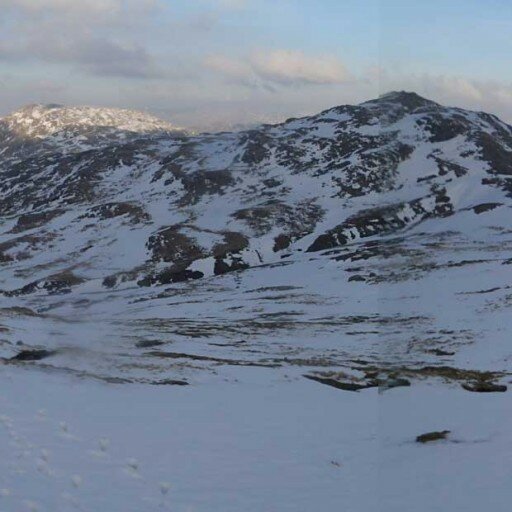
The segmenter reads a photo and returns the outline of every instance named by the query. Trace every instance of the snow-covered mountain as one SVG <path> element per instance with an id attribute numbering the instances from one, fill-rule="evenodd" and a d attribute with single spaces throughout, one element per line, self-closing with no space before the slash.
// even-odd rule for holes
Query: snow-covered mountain
<path id="1" fill-rule="evenodd" d="M 138 510 L 165 509 L 167 488 L 153 485 L 169 473 L 176 489 L 172 499 L 178 510 L 234 511 L 338 509 L 340 505 L 359 511 L 447 509 L 447 495 L 457 495 L 457 505 L 488 504 L 497 497 L 509 506 L 509 482 L 484 476 L 489 495 L 467 483 L 474 466 L 474 481 L 482 481 L 481 464 L 493 469 L 508 454 L 510 394 L 505 392 L 511 375 L 511 262 L 512 128 L 492 115 L 443 106 L 412 93 L 393 92 L 359 105 L 335 107 L 313 116 L 234 133 L 192 134 L 147 116 L 126 111 L 48 106 L 29 107 L 0 120 L 0 406 L 11 414 L 0 419 L 12 441 L 0 463 L 0 498 L 18 510 L 22 494 L 37 489 L 49 509 Z M 57 456 L 32 453 L 41 438 L 51 445 Z M 99 502 L 104 481 L 120 491 Z M 103 429 L 118 443 L 117 451 L 106 448 Z M 85 479 L 72 477 L 73 493 L 66 490 L 77 463 Z M 76 425 L 61 424 L 58 438 L 53 431 L 57 416 Z M 413 442 L 419 434 L 421 443 L 436 440 L 438 451 Z M 125 452 L 131 456 L 123 467 L 120 458 Z"/>
<path id="2" fill-rule="evenodd" d="M 80 130 L 110 128 L 114 130 L 138 133 L 165 132 L 173 132 L 181 129 L 148 114 L 131 110 L 122 109 L 83 107 L 68 107 L 54 104 L 46 105 L 34 104 L 26 107 L 2 119 L 3 126 L 7 132 L 11 132 L 22 137 L 43 139 L 58 133 L 75 132 L 77 137 Z"/>
<path id="3" fill-rule="evenodd" d="M 324 319 L 317 324 L 309 322 L 309 334 L 340 329 L 340 305 L 365 282 L 371 300 L 392 282 L 413 281 L 437 268 L 467 268 L 494 259 L 508 264 L 505 240 L 512 187 L 512 128 L 492 115 L 445 107 L 412 93 L 394 92 L 356 106 L 339 106 L 313 116 L 241 132 L 194 135 L 142 114 L 128 111 L 31 106 L 0 120 L 0 214 L 0 286 L 3 296 L 19 306 L 46 304 L 43 309 L 87 303 L 75 313 L 82 319 L 93 314 L 97 298 L 116 297 L 113 313 L 126 313 L 127 304 L 139 301 L 156 304 L 152 298 L 177 294 L 177 285 L 200 294 L 229 282 L 255 282 L 253 289 L 273 289 L 273 282 L 287 276 L 283 290 L 292 289 L 302 280 L 301 301 L 314 290 L 323 296 L 299 314 L 292 305 L 297 297 L 282 295 L 289 314 Z M 333 368 L 343 364 L 339 344 L 327 342 Z M 325 357 L 325 350 L 301 343 L 292 350 L 312 352 L 315 359 Z M 379 312 L 377 303 L 370 303 L 368 321 Z M 143 337 L 161 336 L 145 326 Z M 277 346 L 268 344 L 264 351 L 273 356 Z M 13 338 L 3 345 L 14 353 Z M 230 273 L 234 281 L 214 279 Z M 235 305 L 228 315 L 236 317 L 240 312 Z M 254 322 L 251 312 L 246 312 L 246 322 Z M 214 313 L 223 324 L 225 313 Z M 168 318 L 170 310 L 156 314 Z M 141 316 L 150 315 L 148 304 Z"/>
<path id="4" fill-rule="evenodd" d="M 0 120 L 0 137 L 1 141 L 0 154 L 3 158 L 21 159 L 32 154 L 52 151 L 65 154 L 103 147 L 120 142 L 126 143 L 133 139 L 144 135 L 148 137 L 157 134 L 186 135 L 186 131 L 145 113 L 123 109 L 84 107 L 67 107 L 55 104 L 45 105 L 34 104 L 25 107 Z"/>
<path id="5" fill-rule="evenodd" d="M 309 118 L 297 119 L 244 132 L 191 136 L 151 117 L 126 111 L 30 106 L 0 121 L 0 147 L 1 161 L 0 210 L 2 217 L 0 254 L 4 267 L 0 284 L 6 294 L 59 292 L 97 282 L 99 287 L 166 284 L 289 259 L 302 252 L 315 252 L 346 246 L 354 241 L 402 231 L 433 217 L 468 218 L 468 210 L 477 214 L 504 205 L 510 188 L 512 129 L 491 115 L 444 107 L 411 93 L 391 93 L 358 106 L 336 107 Z"/>

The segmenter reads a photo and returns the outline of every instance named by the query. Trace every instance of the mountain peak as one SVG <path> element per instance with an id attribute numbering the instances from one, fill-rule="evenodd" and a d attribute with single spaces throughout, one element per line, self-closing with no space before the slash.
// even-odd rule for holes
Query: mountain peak
<path id="1" fill-rule="evenodd" d="M 429 106 L 439 106 L 439 104 L 431 100 L 429 100 L 421 96 L 414 92 L 405 91 L 391 91 L 380 95 L 378 99 L 372 100 L 365 103 L 375 103 L 398 104 L 409 110 L 414 110 L 418 108 Z"/>
<path id="2" fill-rule="evenodd" d="M 186 133 L 183 129 L 177 127 L 152 115 L 139 111 L 114 108 L 106 108 L 83 106 L 70 107 L 57 104 L 31 104 L 22 108 L 1 120 L 11 131 L 31 137 L 47 137 L 62 131 L 77 129 L 108 128 L 121 131 L 137 133 L 168 132 L 177 132 Z"/>

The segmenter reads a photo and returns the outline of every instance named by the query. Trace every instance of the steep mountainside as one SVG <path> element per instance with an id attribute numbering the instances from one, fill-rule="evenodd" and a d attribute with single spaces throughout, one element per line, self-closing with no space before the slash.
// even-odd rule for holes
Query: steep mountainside
<path id="1" fill-rule="evenodd" d="M 96 280 L 108 288 L 133 283 L 143 286 L 180 281 L 278 261 L 304 251 L 313 252 L 344 246 L 358 239 L 397 232 L 433 217 L 463 216 L 469 209 L 477 214 L 504 204 L 512 188 L 512 129 L 493 116 L 444 107 L 410 93 L 393 93 L 355 107 L 341 106 L 311 117 L 239 133 L 190 136 L 152 118 L 125 111 L 30 106 L 0 121 L 1 182 L 0 187 L 0 212 L 2 216 L 0 251 L 3 268 L 0 285 L 9 294 L 31 293 L 40 289 L 59 293 L 87 281 Z"/>
<path id="2" fill-rule="evenodd" d="M 357 106 L 340 106 L 313 116 L 242 132 L 192 135 L 147 116 L 126 111 L 30 106 L 0 121 L 0 288 L 4 301 L 2 351 L 15 356 L 19 345 L 53 347 L 53 365 L 103 375 L 152 380 L 155 373 L 188 372 L 181 361 L 205 367 L 234 364 L 361 371 L 354 358 L 380 368 L 442 364 L 485 367 L 492 362 L 502 367 L 507 350 L 502 343 L 503 334 L 478 324 L 475 314 L 487 314 L 493 326 L 511 302 L 502 276 L 510 262 L 508 216 L 512 186 L 512 128 L 491 115 L 442 106 L 412 93 L 394 92 Z M 495 351 L 480 359 L 467 354 L 471 352 L 493 336 Z M 461 285 L 472 275 L 472 285 Z"/>

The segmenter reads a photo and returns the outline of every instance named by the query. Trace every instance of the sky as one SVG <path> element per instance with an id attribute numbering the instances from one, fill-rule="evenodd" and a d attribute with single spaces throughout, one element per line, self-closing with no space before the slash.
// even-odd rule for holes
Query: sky
<path id="1" fill-rule="evenodd" d="M 0 0 L 0 117 L 29 103 L 54 103 L 132 108 L 146 111 L 182 126 L 198 129 L 220 129 L 263 121 L 277 121 L 287 117 L 310 114 L 341 104 L 361 102 L 392 90 L 409 90 L 445 104 L 492 112 L 512 123 L 512 68 L 509 64 L 512 53 L 512 1 L 506 0 L 261 0 Z"/>

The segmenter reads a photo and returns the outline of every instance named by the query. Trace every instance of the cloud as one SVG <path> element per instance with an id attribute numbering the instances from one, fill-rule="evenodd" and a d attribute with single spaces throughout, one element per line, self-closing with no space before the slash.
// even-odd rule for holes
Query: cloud
<path id="1" fill-rule="evenodd" d="M 124 0 L 26 0 L 0 0 L 0 8 L 14 10 L 24 13 L 26 15 L 34 15 L 56 16 L 66 17 L 86 14 L 88 18 L 92 15 L 111 16 L 120 13 Z"/>
<path id="2" fill-rule="evenodd" d="M 252 54 L 247 60 L 233 59 L 223 55 L 212 55 L 205 60 L 206 67 L 223 75 L 232 81 L 245 85 L 249 85 L 253 87 L 275 85 L 285 86 L 296 85 L 328 85 L 339 84 L 349 81 L 351 77 L 344 65 L 339 59 L 333 56 L 317 55 L 307 55 L 302 52 L 287 50 L 275 50 L 268 52 L 259 51 Z"/>
<path id="3" fill-rule="evenodd" d="M 230 58 L 223 55 L 211 55 L 205 59 L 204 63 L 206 67 L 223 75 L 239 83 L 246 84 L 251 84 L 255 80 L 255 75 L 251 66 L 248 62 Z"/>
<path id="4" fill-rule="evenodd" d="M 458 101 L 481 101 L 483 97 L 482 85 L 460 76 L 422 74 L 417 76 L 412 75 L 409 79 L 412 85 L 416 88 L 427 93 L 443 99 L 447 101 L 453 100 Z"/>
<path id="5" fill-rule="evenodd" d="M 12 10 L 21 12 L 27 15 L 42 15 L 66 17 L 80 15 L 85 15 L 89 17 L 92 15 L 99 15 L 110 18 L 119 15 L 124 12 L 133 11 L 141 12 L 156 8 L 159 4 L 159 0 L 0 0 L 0 8 L 4 10 Z"/>
<path id="6" fill-rule="evenodd" d="M 132 78 L 158 78 L 163 76 L 163 72 L 145 48 L 136 44 L 114 41 L 101 37 L 79 35 L 72 39 L 56 35 L 49 38 L 36 37 L 21 44 L 0 44 L 0 59 L 19 62 L 23 60 L 43 62 L 57 64 L 69 64 L 89 74 L 100 76 L 106 76 Z"/>
<path id="7" fill-rule="evenodd" d="M 82 32 L 87 30 L 91 32 L 101 28 L 108 29 L 118 28 L 131 29 L 137 26 L 141 26 L 153 16 L 161 12 L 164 0 L 0 0 L 0 11 L 7 22 L 5 26 L 15 34 L 20 30 L 24 33 L 46 30 L 50 34 L 57 30 L 72 34 L 77 30 Z"/>
<path id="8" fill-rule="evenodd" d="M 159 2 L 154 0 L 0 0 L 0 7 L 7 11 L 7 34 L 0 46 L 0 59 L 18 63 L 29 62 L 40 62 L 71 66 L 86 73 L 97 76 L 114 76 L 128 78 L 156 78 L 162 76 L 162 71 L 148 50 L 139 42 L 143 24 L 156 12 Z M 9 11 L 15 15 L 9 18 Z"/>
<path id="9" fill-rule="evenodd" d="M 157 78 L 164 75 L 145 48 L 139 45 L 118 43 L 110 40 L 97 38 L 75 43 L 66 51 L 62 57 L 81 66 L 89 73 L 100 76 L 115 76 L 129 78 Z"/>
<path id="10" fill-rule="evenodd" d="M 307 55 L 302 52 L 287 50 L 276 50 L 269 52 L 258 52 L 253 55 L 251 61 L 254 70 L 259 76 L 268 81 L 285 85 L 294 84 L 337 84 L 345 82 L 349 79 L 349 75 L 345 67 L 340 60 L 333 56 L 315 55 Z"/>
<path id="11" fill-rule="evenodd" d="M 422 93 L 432 96 L 442 103 L 478 110 L 494 113 L 501 116 L 508 122 L 512 122 L 512 85 L 495 81 L 482 81 L 469 79 L 464 77 L 440 75 L 423 75 L 416 78 L 417 89 Z"/>

